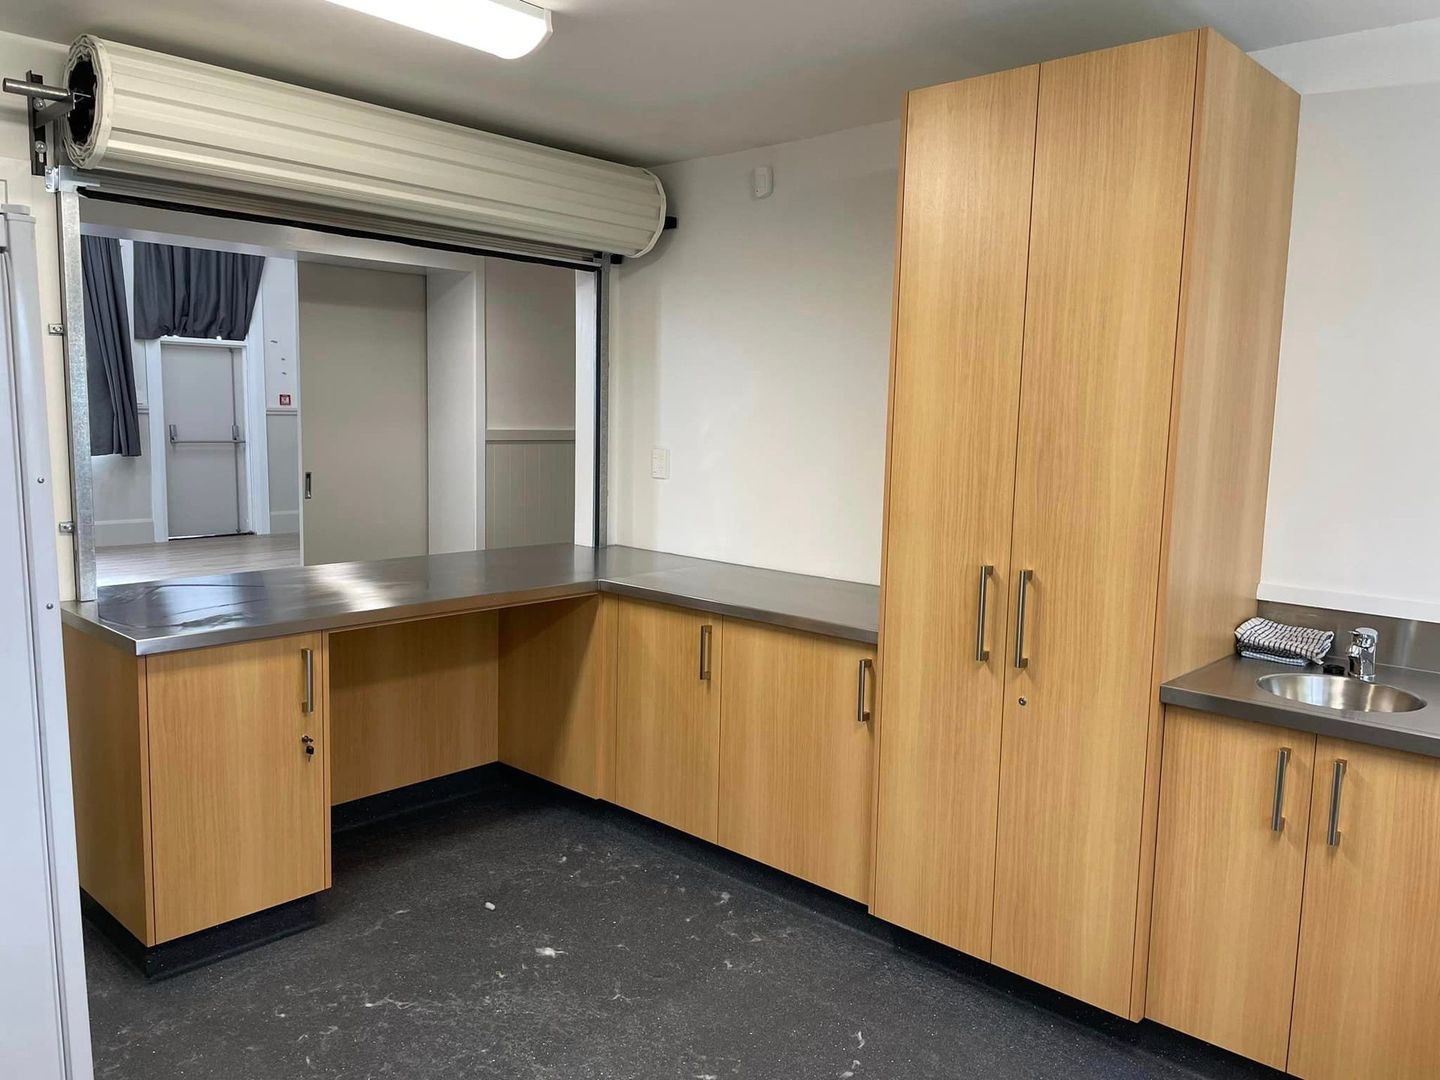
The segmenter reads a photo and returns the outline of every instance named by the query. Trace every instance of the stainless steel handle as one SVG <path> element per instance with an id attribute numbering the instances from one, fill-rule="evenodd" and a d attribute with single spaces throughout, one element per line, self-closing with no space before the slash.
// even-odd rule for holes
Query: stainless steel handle
<path id="1" fill-rule="evenodd" d="M 873 667 L 873 661 L 867 657 L 860 660 L 858 666 L 858 680 L 856 714 L 856 721 L 862 724 L 870 722 L 872 718 L 872 713 L 868 706 L 869 695 L 868 690 L 869 677 Z"/>
<path id="2" fill-rule="evenodd" d="M 178 441 L 178 436 L 177 425 L 172 423 L 168 425 L 168 438 L 170 443 L 173 444 Z"/>
<path id="3" fill-rule="evenodd" d="M 306 648 L 301 650 L 304 667 L 304 699 L 302 709 L 303 713 L 310 714 L 314 712 L 314 661 L 312 649 Z"/>
<path id="4" fill-rule="evenodd" d="M 711 666 L 710 655 L 712 628 L 711 624 L 705 624 L 700 627 L 699 650 L 699 679 L 703 681 L 709 681 L 711 677 Z"/>
<path id="5" fill-rule="evenodd" d="M 1341 838 L 1339 824 L 1343 783 L 1348 763 L 1343 759 L 1335 759 L 1333 766 L 1330 809 L 1327 834 L 1327 844 L 1331 847 L 1339 847 Z"/>
<path id="6" fill-rule="evenodd" d="M 305 470 L 303 480 L 303 498 L 307 500 L 312 499 L 312 473 Z"/>
<path id="7" fill-rule="evenodd" d="M 989 651 L 986 645 L 986 636 L 988 601 L 988 586 L 994 571 L 993 564 L 980 566 L 978 597 L 975 658 L 977 662 L 985 662 L 989 660 Z"/>
<path id="8" fill-rule="evenodd" d="M 1277 833 L 1284 832 L 1285 820 L 1283 813 L 1284 805 L 1284 795 L 1287 771 L 1292 752 L 1290 747 L 1283 747 L 1278 750 L 1272 804 L 1271 825 L 1272 831 Z"/>
<path id="9" fill-rule="evenodd" d="M 1027 592 L 1034 571 L 1026 569 L 1019 571 L 1017 591 L 1017 618 L 1014 663 L 1015 669 L 1024 669 L 1029 666 L 1025 646 Z"/>

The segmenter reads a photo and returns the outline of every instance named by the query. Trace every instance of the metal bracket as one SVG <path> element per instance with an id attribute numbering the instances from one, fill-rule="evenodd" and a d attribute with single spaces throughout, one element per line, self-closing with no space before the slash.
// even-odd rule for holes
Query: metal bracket
<path id="1" fill-rule="evenodd" d="M 52 322 L 47 324 L 47 333 L 51 336 L 64 336 L 65 331 L 63 322 Z"/>
<path id="2" fill-rule="evenodd" d="M 49 125 L 67 116 L 75 105 L 75 95 L 66 88 L 47 85 L 43 76 L 33 71 L 27 71 L 24 80 L 7 78 L 0 85 L 2 91 L 27 97 L 27 122 L 30 129 L 29 149 L 32 176 L 47 176 L 50 166 Z"/>
<path id="3" fill-rule="evenodd" d="M 65 520 L 58 523 L 58 530 L 60 534 L 71 535 L 75 532 L 74 521 Z"/>

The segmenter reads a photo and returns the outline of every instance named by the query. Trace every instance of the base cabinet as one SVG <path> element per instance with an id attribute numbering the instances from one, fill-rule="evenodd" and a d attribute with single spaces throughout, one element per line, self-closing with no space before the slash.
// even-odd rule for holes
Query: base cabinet
<path id="1" fill-rule="evenodd" d="M 1310 791 L 1316 736 L 1172 707 L 1166 713 L 1146 1009 L 1147 1017 L 1276 1068 L 1286 1067 L 1311 804 Z"/>
<path id="2" fill-rule="evenodd" d="M 719 767 L 719 843 L 726 848 L 861 902 L 870 899 L 873 649 L 852 643 L 726 619 L 724 623 L 725 657 L 721 689 L 721 749 Z"/>
<path id="3" fill-rule="evenodd" d="M 720 682 L 723 665 L 722 620 L 716 616 L 630 600 L 619 603 L 617 630 L 615 802 L 624 807 L 712 842 L 717 839 L 720 730 Z"/>
<path id="4" fill-rule="evenodd" d="M 1293 1024 L 1288 1071 L 1310 1080 L 1349 1080 L 1360 1077 L 1412 1080 L 1440 1076 L 1440 761 L 1322 737 L 1318 742 Z"/>
<path id="5" fill-rule="evenodd" d="M 163 942 L 323 890 L 329 885 L 329 799 L 322 640 L 318 633 L 152 657 L 147 660 L 150 810 L 156 942 Z"/>

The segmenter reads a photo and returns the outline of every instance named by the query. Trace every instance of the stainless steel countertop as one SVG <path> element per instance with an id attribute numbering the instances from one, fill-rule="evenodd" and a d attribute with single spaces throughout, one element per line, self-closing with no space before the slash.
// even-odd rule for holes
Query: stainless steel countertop
<path id="1" fill-rule="evenodd" d="M 626 547 L 595 549 L 570 545 L 540 546 L 246 572 L 101 588 L 96 602 L 62 604 L 63 622 L 141 656 L 318 630 L 332 629 L 610 592 L 869 643 L 877 640 L 879 598 L 876 586 L 754 568 Z"/>
<path id="2" fill-rule="evenodd" d="M 1424 708 L 1406 713 L 1367 713 L 1335 710 L 1284 699 L 1259 688 L 1256 681 L 1263 675 L 1278 673 L 1317 672 L 1319 667 L 1303 668 L 1231 656 L 1161 685 L 1161 699 L 1163 703 L 1440 758 L 1440 673 L 1386 666 L 1377 667 L 1377 682 L 1390 683 L 1415 694 L 1428 702 Z"/>

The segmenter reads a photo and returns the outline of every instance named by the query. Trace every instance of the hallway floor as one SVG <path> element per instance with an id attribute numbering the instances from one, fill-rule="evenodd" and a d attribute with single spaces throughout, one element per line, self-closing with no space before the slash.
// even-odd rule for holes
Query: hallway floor
<path id="1" fill-rule="evenodd" d="M 103 937 L 86 927 L 97 1078 L 253 1080 L 380 1080 L 618 1080 L 622 1078 L 908 1080 L 924 1078 L 1169 1078 L 1272 1077 L 1276 1074 L 1150 1024 L 1131 1025 L 884 927 L 851 904 L 620 811 L 503 777 L 486 793 L 336 834 L 333 890 L 323 900 L 322 926 L 209 967 L 148 986 Z"/>
<path id="2" fill-rule="evenodd" d="M 183 539 L 157 543 L 96 548 L 97 583 L 101 586 L 162 580 L 172 578 L 280 568 L 301 565 L 300 537 L 296 532 L 263 535 L 244 535 Z"/>

